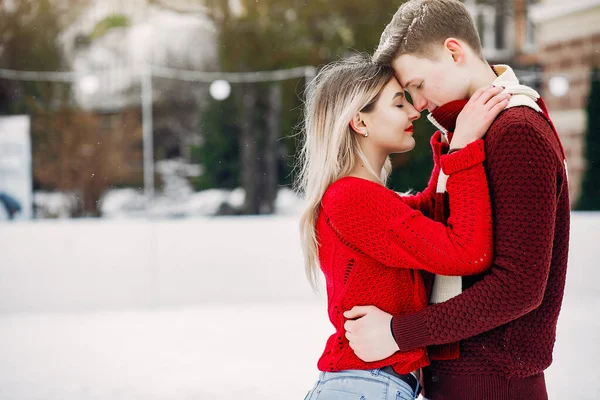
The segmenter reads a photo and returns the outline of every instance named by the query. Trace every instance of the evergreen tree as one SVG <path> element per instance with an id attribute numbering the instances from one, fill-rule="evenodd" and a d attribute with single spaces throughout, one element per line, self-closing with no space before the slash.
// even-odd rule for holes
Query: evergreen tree
<path id="1" fill-rule="evenodd" d="M 588 122 L 585 146 L 585 158 L 587 162 L 587 166 L 582 185 L 582 189 L 581 196 L 578 202 L 577 208 L 581 210 L 600 210 L 600 68 L 594 68 L 592 72 L 590 94 L 588 99 L 587 110 Z"/>
<path id="2" fill-rule="evenodd" d="M 226 2 L 219 0 L 204 0 L 219 30 L 220 68 L 225 71 L 240 72 L 279 69 L 308 65 L 320 66 L 339 59 L 357 51 L 372 53 L 378 44 L 381 33 L 403 1 L 391 0 L 380 1 L 375 10 L 370 3 L 358 0 L 299 2 L 295 0 L 267 0 L 258 2 L 247 0 L 241 2 L 244 12 L 236 15 L 229 8 Z M 270 105 L 265 101 L 269 96 L 269 89 L 259 84 L 234 85 L 232 93 L 239 113 L 240 137 L 221 132 L 225 140 L 239 139 L 238 147 L 242 161 L 222 158 L 211 162 L 231 164 L 224 169 L 232 170 L 236 164 L 247 173 L 258 178 L 264 175 L 261 165 L 254 160 L 262 157 L 260 143 L 264 142 L 265 129 L 262 118 L 266 116 Z M 304 81 L 300 80 L 281 81 L 281 144 L 278 148 L 278 176 L 276 181 L 280 185 L 289 185 L 294 179 L 293 170 L 299 143 L 295 129 L 301 117 Z M 404 191 L 409 189 L 422 190 L 427 183 L 432 166 L 429 138 L 434 129 L 423 117 L 420 123 L 415 124 L 416 148 L 409 153 L 393 156 L 394 171 L 387 185 L 395 190 Z M 258 181 L 253 183 L 242 179 L 242 183 L 246 190 L 260 196 L 267 190 Z M 244 118 L 242 112 L 249 103 L 252 110 L 245 115 L 258 116 L 258 120 Z M 214 187 L 226 187 L 225 183 L 213 180 Z M 224 165 L 218 165 L 216 170 L 223 169 Z M 236 91 L 243 92 L 237 96 Z"/>
<path id="3" fill-rule="evenodd" d="M 41 0 L 37 2 L 22 0 L 16 0 L 12 7 L 0 6 L 0 68 L 19 70 L 50 71 L 60 71 L 64 65 L 64 56 L 58 42 L 58 37 L 61 31 L 60 17 L 59 10 L 48 0 Z M 38 82 L 7 80 L 0 80 L 0 114 L 32 114 L 41 109 L 47 108 L 52 100 L 57 100 L 65 96 L 69 86 L 46 82 Z"/>
<path id="4" fill-rule="evenodd" d="M 200 124 L 200 130 L 202 134 L 202 144 L 192 148 L 192 162 L 200 164 L 202 168 L 202 174 L 191 181 L 196 190 L 202 190 L 216 187 L 230 189 L 240 186 L 240 167 L 239 134 L 236 105 L 233 97 L 229 98 L 223 101 L 212 100 L 201 115 Z"/>

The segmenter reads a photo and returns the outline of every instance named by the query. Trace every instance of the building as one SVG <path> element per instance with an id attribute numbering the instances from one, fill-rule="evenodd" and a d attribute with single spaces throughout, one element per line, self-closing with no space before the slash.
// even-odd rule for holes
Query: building
<path id="1" fill-rule="evenodd" d="M 545 100 L 563 143 L 568 161 L 571 202 L 575 203 L 579 197 L 582 178 L 585 171 L 585 164 L 583 148 L 587 121 L 585 109 L 590 88 L 590 79 L 592 67 L 600 65 L 600 0 L 579 0 L 575 1 L 553 0 L 463 0 L 478 25 L 485 58 L 493 64 L 506 63 L 512 66 L 522 82 L 538 90 Z"/>
<path id="2" fill-rule="evenodd" d="M 141 156 L 148 147 L 153 147 L 155 152 L 153 160 L 187 155 L 190 146 L 199 140 L 198 131 L 200 108 L 208 96 L 208 85 L 194 86 L 183 80 L 159 77 L 152 73 L 154 67 L 206 71 L 216 68 L 217 54 L 216 30 L 203 7 L 193 0 L 89 0 L 87 4 L 65 28 L 60 39 L 72 69 L 79 77 L 73 86 L 75 102 L 85 110 L 85 123 L 95 130 L 100 142 L 111 143 L 111 158 L 119 161 L 110 163 L 119 166 L 119 170 L 111 174 L 109 184 L 113 186 L 141 186 L 144 171 L 152 177 L 152 161 Z M 153 138 L 154 146 L 142 139 L 149 134 Z M 150 187 L 155 187 L 146 175 L 144 182 Z M 149 104 L 142 105 L 144 99 L 151 99 Z"/>
<path id="3" fill-rule="evenodd" d="M 531 17 L 532 7 L 537 0 L 464 0 L 465 5 L 472 15 L 479 30 L 484 55 L 491 64 L 507 64 L 511 65 L 521 80 L 521 81 L 539 90 L 541 83 L 539 76 L 540 63 L 537 54 L 535 27 Z"/>
<path id="4" fill-rule="evenodd" d="M 32 111 L 33 164 L 34 188 L 38 190 L 59 190 L 77 193 L 85 211 L 82 215 L 94 215 L 98 198 L 107 189 L 120 186 L 139 187 L 146 181 L 153 187 L 153 181 L 144 176 L 145 171 L 152 178 L 153 168 L 143 168 L 153 164 L 152 160 L 180 156 L 198 137 L 200 107 L 208 96 L 208 84 L 194 86 L 183 80 L 152 74 L 149 65 L 167 69 L 216 70 L 217 54 L 216 29 L 202 6 L 194 0 L 49 0 L 37 2 L 26 0 L 0 0 L 0 16 L 7 19 L 13 32 L 24 30 L 18 24 L 40 33 L 33 42 L 25 33 L 13 48 L 38 48 L 39 42 L 56 42 L 60 48 L 60 65 L 47 67 L 62 71 L 39 73 L 30 65 L 17 64 L 6 71 L 2 79 L 42 81 L 47 89 L 49 100 Z M 143 157 L 144 151 L 152 147 L 143 138 L 153 137 L 155 157 Z M 27 60 L 45 60 L 43 53 L 39 51 Z M 28 94 L 23 102 L 36 103 L 35 95 Z M 19 59 L 17 52 L 6 52 L 8 59 Z M 153 117 L 153 124 L 143 122 Z M 142 106 L 142 99 L 151 99 Z"/>
<path id="5" fill-rule="evenodd" d="M 552 0 L 541 0 L 533 9 L 532 18 L 536 26 L 536 31 L 539 62 L 543 71 L 542 95 L 545 99 L 551 116 L 561 137 L 566 153 L 568 163 L 571 199 L 572 203 L 576 202 L 580 194 L 581 183 L 585 170 L 584 147 L 587 123 L 586 107 L 589 94 L 592 68 L 600 66 L 600 0 L 580 0 L 574 1 Z"/>

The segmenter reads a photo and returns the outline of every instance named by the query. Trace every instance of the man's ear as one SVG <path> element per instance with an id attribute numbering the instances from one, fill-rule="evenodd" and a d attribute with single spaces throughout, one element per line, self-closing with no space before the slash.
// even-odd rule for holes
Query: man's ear
<path id="1" fill-rule="evenodd" d="M 351 128 L 355 131 L 354 132 L 359 134 L 363 136 L 369 133 L 366 125 L 361 117 L 361 113 L 360 112 L 355 114 L 355 116 L 351 119 L 350 124 Z"/>
<path id="2" fill-rule="evenodd" d="M 465 58 L 465 49 L 462 43 L 458 39 L 454 38 L 449 38 L 445 40 L 444 45 L 445 50 L 450 53 L 452 57 L 454 62 L 460 64 L 464 62 Z"/>

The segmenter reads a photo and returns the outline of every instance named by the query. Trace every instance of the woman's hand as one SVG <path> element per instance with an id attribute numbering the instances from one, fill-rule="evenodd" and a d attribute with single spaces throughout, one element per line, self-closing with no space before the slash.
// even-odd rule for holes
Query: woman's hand
<path id="1" fill-rule="evenodd" d="M 506 93 L 502 94 L 504 88 L 500 86 L 496 86 L 479 88 L 473 95 L 460 113 L 457 119 L 456 128 L 450 146 L 451 150 L 462 148 L 471 143 L 483 137 L 499 113 L 505 109 L 510 99 L 511 95 Z"/>

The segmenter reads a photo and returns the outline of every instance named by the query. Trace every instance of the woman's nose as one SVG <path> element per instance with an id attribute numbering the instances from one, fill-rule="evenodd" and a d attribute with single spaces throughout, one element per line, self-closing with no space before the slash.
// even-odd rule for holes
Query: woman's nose
<path id="1" fill-rule="evenodd" d="M 407 112 L 410 121 L 413 121 L 419 118 L 421 114 L 420 113 L 412 104 L 408 103 L 408 114 Z"/>
<path id="2" fill-rule="evenodd" d="M 415 112 L 411 113 L 410 120 L 412 121 L 416 120 L 420 118 L 421 113 L 415 109 L 412 110 Z"/>

